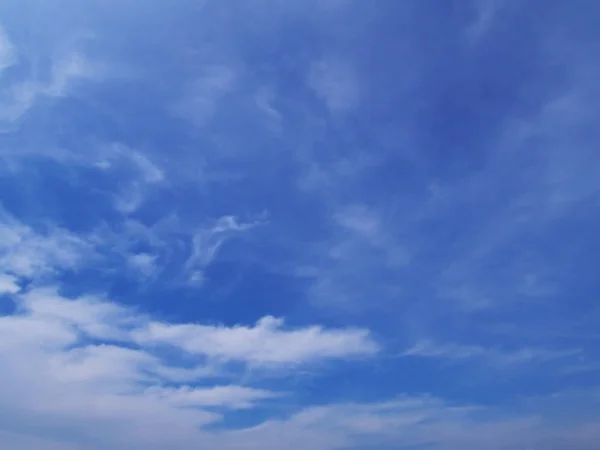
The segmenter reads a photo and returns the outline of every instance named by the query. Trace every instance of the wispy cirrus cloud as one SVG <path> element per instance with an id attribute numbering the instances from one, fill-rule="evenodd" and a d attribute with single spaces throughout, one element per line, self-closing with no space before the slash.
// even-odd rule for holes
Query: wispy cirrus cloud
<path id="1" fill-rule="evenodd" d="M 544 362 L 563 358 L 572 359 L 580 358 L 582 353 L 580 349 L 557 350 L 538 348 L 521 348 L 514 350 L 510 350 L 495 348 L 488 348 L 477 345 L 454 344 L 450 343 L 438 344 L 429 340 L 421 340 L 403 353 L 403 356 L 408 356 L 428 358 L 437 358 L 451 360 L 462 360 L 477 359 L 488 362 L 496 367 L 509 367 L 513 365 Z"/>
<path id="2" fill-rule="evenodd" d="M 188 281 L 194 284 L 201 285 L 205 280 L 204 270 L 211 264 L 224 244 L 229 240 L 240 234 L 248 231 L 260 225 L 261 221 L 247 222 L 248 223 L 239 222 L 239 219 L 233 216 L 223 216 L 216 220 L 212 226 L 205 227 L 198 230 L 194 233 L 192 239 L 191 252 L 185 264 L 186 271 L 188 272 Z"/>
<path id="3" fill-rule="evenodd" d="M 553 446 L 560 449 L 568 440 L 581 449 L 592 449 L 599 431 L 596 425 L 591 423 L 573 427 L 567 426 L 552 427 L 555 405 L 545 404 L 548 408 L 541 416 L 527 415 L 516 417 L 507 417 L 500 411 L 495 412 L 475 405 L 452 405 L 431 397 L 400 397 L 389 402 L 365 404 L 350 403 L 309 408 L 285 420 L 268 422 L 254 428 L 235 433 L 231 442 L 234 447 L 239 449 L 254 448 L 249 442 L 261 441 L 262 448 L 274 449 L 283 443 L 300 448 L 343 448 L 349 446 L 362 446 L 369 448 L 382 446 L 431 447 L 447 450 L 456 450 L 462 448 L 482 448 L 488 450 L 497 450 L 511 446 Z"/>
<path id="4" fill-rule="evenodd" d="M 375 208 L 364 204 L 353 204 L 340 207 L 333 212 L 331 219 L 331 233 L 328 238 L 318 245 L 314 245 L 315 253 L 306 255 L 307 263 L 298 267 L 295 274 L 310 280 L 310 300 L 323 307 L 344 306 L 350 310 L 359 310 L 370 307 L 375 307 L 380 299 L 399 296 L 401 288 L 396 275 L 409 265 L 411 257 L 408 245 L 392 232 L 388 219 Z"/>
<path id="5" fill-rule="evenodd" d="M 34 74 L 30 79 L 14 83 L 3 89 L 2 96 L 4 100 L 4 104 L 0 111 L 0 120 L 9 125 L 23 116 L 34 104 L 38 100 L 42 98 L 59 98 L 65 96 L 70 88 L 74 87 L 78 81 L 93 80 L 98 74 L 92 64 L 85 60 L 80 54 L 72 53 L 53 61 L 49 76 L 45 79 L 37 79 Z"/>
<path id="6" fill-rule="evenodd" d="M 58 227 L 54 226 L 46 226 L 43 232 L 39 233 L 31 227 L 23 224 L 4 212 L 0 220 L 0 263 L 3 271 L 14 276 L 31 278 L 43 276 L 56 270 L 77 269 L 83 260 L 93 254 L 93 248 L 87 240 Z"/>
<path id="7" fill-rule="evenodd" d="M 23 277 L 36 280 L 45 277 L 49 279 L 63 272 L 76 272 L 80 269 L 93 266 L 96 270 L 116 270 L 115 264 L 135 275 L 147 280 L 157 277 L 169 264 L 175 264 L 175 277 L 197 286 L 206 280 L 204 272 L 217 258 L 220 250 L 227 242 L 261 225 L 264 221 L 240 222 L 235 216 L 224 216 L 203 227 L 198 228 L 183 223 L 175 217 L 166 218 L 149 227 L 129 218 L 116 228 L 100 226 L 85 233 L 78 234 L 51 224 L 40 224 L 36 228 L 23 224 L 5 211 L 0 218 L 0 260 L 3 266 L 2 271 L 8 276 Z"/>

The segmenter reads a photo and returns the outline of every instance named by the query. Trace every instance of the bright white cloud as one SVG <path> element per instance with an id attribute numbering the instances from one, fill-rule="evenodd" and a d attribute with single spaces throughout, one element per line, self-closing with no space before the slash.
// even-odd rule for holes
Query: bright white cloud
<path id="1" fill-rule="evenodd" d="M 140 344 L 158 344 L 175 346 L 191 353 L 205 355 L 226 360 L 237 360 L 256 365 L 287 364 L 298 364 L 326 358 L 340 358 L 375 354 L 378 350 L 378 346 L 370 337 L 368 331 L 360 329 L 329 330 L 318 327 L 313 327 L 285 330 L 283 326 L 283 320 L 265 316 L 252 327 L 243 326 L 229 327 L 202 325 L 171 325 L 155 322 L 151 323 L 144 329 L 134 332 L 134 339 Z"/>
<path id="2" fill-rule="evenodd" d="M 281 365 L 309 363 L 317 360 L 333 358 L 343 358 L 374 355 L 380 348 L 365 329 L 326 329 L 316 326 L 291 329 L 284 328 L 283 320 L 267 316 L 258 321 L 255 326 L 237 326 L 231 327 L 211 325 L 185 324 L 175 324 L 153 321 L 119 305 L 95 297 L 66 298 L 57 293 L 56 289 L 39 288 L 18 295 L 18 306 L 25 316 L 15 316 L 15 320 L 32 321 L 33 326 L 37 323 L 49 324 L 53 327 L 64 326 L 64 330 L 77 330 L 90 338 L 136 344 L 142 347 L 167 346 L 196 355 L 228 361 L 233 360 L 255 365 Z M 5 317 L 6 322 L 10 324 L 11 317 Z"/>
<path id="3" fill-rule="evenodd" d="M 472 447 L 497 450 L 496 442 L 508 443 L 503 433 L 513 436 L 514 442 L 535 444 L 548 437 L 550 429 L 527 417 L 510 421 L 476 419 L 477 415 L 488 413 L 486 409 L 449 405 L 432 397 L 402 397 L 389 402 L 365 404 L 354 403 L 308 407 L 284 419 L 270 420 L 245 430 L 212 432 L 201 427 L 221 421 L 224 416 L 206 409 L 232 410 L 251 408 L 264 400 L 277 401 L 279 394 L 267 390 L 229 384 L 202 387 L 182 384 L 174 379 L 162 377 L 158 369 L 176 369 L 152 354 L 152 348 L 133 348 L 112 344 L 90 344 L 80 339 L 79 324 L 89 324 L 91 317 L 106 321 L 106 315 L 88 300 L 63 299 L 64 305 L 59 307 L 53 294 L 41 291 L 22 305 L 19 314 L 0 317 L 0 356 L 4 364 L 0 376 L 0 413 L 22 423 L 18 426 L 23 435 L 0 433 L 0 444 L 11 450 L 25 443 L 33 450 L 64 448 L 102 450 L 117 446 L 135 449 L 162 449 L 176 446 L 185 450 L 201 446 L 219 449 L 276 449 L 283 448 L 332 450 L 354 445 L 422 445 L 435 442 L 443 450 Z M 597 429 L 588 427 L 582 436 L 583 427 L 552 431 L 575 445 L 598 434 Z M 276 328 L 272 333 L 298 357 L 296 341 L 307 340 L 305 331 L 287 336 Z M 220 332 L 222 336 L 233 332 L 257 345 L 265 344 L 264 337 L 253 339 L 252 329 L 223 329 L 204 329 L 205 334 Z M 53 430 L 55 438 L 33 439 L 40 427 Z M 276 327 L 281 324 L 268 318 L 255 328 Z M 260 355 L 269 350 L 259 349 L 249 354 Z M 245 355 L 249 346 L 238 342 Z M 73 426 L 77 427 L 77 434 L 66 433 Z M 176 387 L 166 387 L 163 382 L 176 383 Z M 49 295 L 50 301 L 43 301 L 43 295 Z M 233 348 L 231 343 L 224 348 Z"/>
<path id="4" fill-rule="evenodd" d="M 137 317 L 120 305 L 92 297 L 82 297 L 72 300 L 63 297 L 53 288 L 39 288 L 22 294 L 20 306 L 37 318 L 64 323 L 68 326 L 73 326 L 94 338 L 108 340 L 128 340 L 126 329 L 144 320 Z"/>
<path id="5" fill-rule="evenodd" d="M 54 288 L 36 288 L 23 293 L 13 292 L 18 312 L 0 317 L 0 355 L 4 368 L 0 373 L 0 412 L 34 420 L 35 426 L 49 426 L 57 432 L 75 424 L 83 436 L 92 439 L 98 426 L 104 431 L 88 448 L 103 449 L 105 445 L 125 445 L 132 449 L 152 442 L 159 448 L 176 444 L 187 448 L 195 442 L 210 442 L 216 437 L 198 430 L 199 426 L 221 420 L 222 416 L 202 408 L 248 409 L 261 401 L 278 398 L 279 394 L 266 390 L 230 384 L 202 387 L 192 384 L 204 378 L 218 376 L 218 370 L 200 365 L 195 368 L 181 366 L 170 358 L 168 362 L 154 352 L 162 345 L 198 356 L 238 360 L 247 364 L 275 365 L 310 362 L 325 358 L 340 358 L 370 355 L 378 349 L 365 330 L 330 330 L 314 327 L 285 330 L 281 320 L 265 317 L 253 327 L 232 327 L 158 323 L 132 310 L 96 297 L 65 298 Z M 78 440 L 73 438 L 65 443 L 76 445 Z M 5 437 L 9 443 L 18 437 Z M 178 431 L 174 434 L 165 433 L 169 429 Z"/>

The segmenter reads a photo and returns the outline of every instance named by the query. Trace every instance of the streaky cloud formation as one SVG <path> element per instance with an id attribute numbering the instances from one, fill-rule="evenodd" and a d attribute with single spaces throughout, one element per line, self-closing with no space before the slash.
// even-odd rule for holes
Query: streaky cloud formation
<path id="1" fill-rule="evenodd" d="M 224 450 L 511 449 L 590 450 L 600 448 L 599 257 L 600 145 L 599 31 L 600 7 L 590 1 L 418 0 L 373 3 L 357 0 L 118 1 L 114 0 L 10 0 L 0 3 L 0 448 L 9 450 L 208 449 Z"/>
<path id="2" fill-rule="evenodd" d="M 174 345 L 192 353 L 204 354 L 210 357 L 245 361 L 254 364 L 273 364 L 300 363 L 311 359 L 377 353 L 378 346 L 368 338 L 368 332 L 361 330 L 328 331 L 315 327 L 287 332 L 280 330 L 283 320 L 268 316 L 259 320 L 254 328 L 244 327 L 227 328 L 197 325 L 168 325 L 157 323 L 150 323 L 148 328 L 135 333 L 134 338 L 137 342 Z"/>

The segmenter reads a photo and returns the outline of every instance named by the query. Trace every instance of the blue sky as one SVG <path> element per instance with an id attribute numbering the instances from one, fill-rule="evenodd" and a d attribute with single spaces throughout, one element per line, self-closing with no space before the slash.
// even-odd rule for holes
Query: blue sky
<path id="1" fill-rule="evenodd" d="M 224 1 L 10 0 L 0 3 L 0 448 L 11 450 L 199 449 L 288 449 L 591 450 L 600 447 L 600 278 L 600 212 L 600 61 L 600 8 L 594 1 L 438 0 L 238 0 Z"/>

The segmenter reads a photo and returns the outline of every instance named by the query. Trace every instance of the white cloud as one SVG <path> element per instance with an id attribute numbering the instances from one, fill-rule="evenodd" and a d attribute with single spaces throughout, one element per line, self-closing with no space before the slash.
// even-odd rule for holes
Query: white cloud
<path id="1" fill-rule="evenodd" d="M 186 274 L 192 282 L 200 283 L 228 240 L 244 234 L 255 226 L 228 215 L 190 234 L 180 228 L 165 231 L 168 226 L 148 226 L 130 221 L 114 226 L 114 235 L 97 237 L 101 242 L 51 226 L 41 231 L 12 221 L 0 227 L 0 264 L 7 273 L 0 275 L 0 292 L 9 294 L 2 301 L 16 300 L 17 312 L 0 317 L 0 416 L 3 428 L 19 432 L 0 431 L 0 447 L 9 450 L 105 450 L 111 448 L 162 450 L 168 448 L 333 450 L 355 446 L 364 448 L 405 447 L 433 447 L 443 450 L 519 448 L 571 449 L 596 448 L 600 435 L 597 422 L 571 429 L 563 423 L 544 423 L 541 408 L 528 417 L 511 421 L 493 418 L 493 409 L 482 408 L 476 418 L 469 414 L 472 410 L 427 397 L 406 397 L 382 403 L 309 406 L 282 419 L 290 404 L 277 411 L 277 417 L 250 429 L 232 431 L 223 426 L 217 433 L 201 427 L 222 420 L 221 410 L 252 408 L 266 400 L 286 401 L 270 390 L 238 385 L 222 372 L 220 363 L 236 361 L 232 366 L 259 365 L 264 370 L 337 358 L 366 357 L 376 354 L 379 346 L 365 329 L 332 329 L 315 326 L 286 326 L 282 319 L 265 317 L 256 323 L 233 326 L 163 322 L 95 295 L 67 298 L 59 289 L 37 287 L 58 271 L 80 269 L 97 245 L 122 257 L 110 268 L 116 272 L 127 267 L 147 277 L 157 272 L 159 262 L 187 259 Z M 409 257 L 400 234 L 381 212 L 364 204 L 328 205 L 333 210 L 331 239 L 305 252 L 319 255 L 306 263 L 318 298 L 347 296 L 370 304 L 383 297 L 388 311 Z M 103 170 L 130 168 L 126 189 L 117 193 L 116 206 L 127 214 L 136 211 L 147 198 L 147 194 L 166 180 L 166 173 L 156 156 L 127 148 L 97 161 L 96 154 L 74 155 L 67 150 L 53 156 L 62 161 L 84 161 Z M 26 81 L 7 90 L 9 101 L 0 109 L 10 121 L 30 111 L 39 99 L 68 96 L 75 82 L 95 77 L 93 67 L 75 52 L 56 62 L 50 79 Z M 589 198 L 597 186 L 595 159 L 586 157 L 572 165 L 563 164 L 569 159 L 554 155 L 543 176 L 545 185 L 528 200 L 541 205 L 546 217 L 578 198 Z M 313 66 L 308 82 L 332 114 L 353 112 L 367 99 L 351 63 L 325 59 Z M 189 87 L 193 95 L 183 108 L 196 123 L 204 125 L 220 110 L 220 102 L 242 82 L 230 67 L 209 65 Z M 425 357 L 499 361 L 507 364 L 546 360 L 573 354 L 535 349 L 504 351 L 477 346 L 421 342 L 408 352 Z M 334 198 L 365 165 L 351 159 L 330 163 L 310 160 L 303 188 Z M 285 1 L 252 2 L 246 13 L 261 4 L 267 13 L 248 15 L 244 23 L 272 38 L 270 28 L 263 28 L 272 9 L 298 26 L 297 11 L 320 14 L 317 27 L 324 25 L 321 5 L 343 5 L 344 1 Z M 260 111 L 279 123 L 281 116 L 268 92 L 260 92 L 256 99 Z M 256 54 L 238 39 L 227 50 L 247 49 L 252 60 L 270 56 L 279 47 L 270 45 Z M 15 51 L 0 38 L 0 71 L 11 64 Z M 556 124 L 578 122 L 581 116 L 566 113 L 548 127 L 570 133 Z M 94 20 L 78 20 L 65 3 L 44 10 L 65 10 L 69 19 L 88 27 Z M 228 30 L 216 22 L 207 28 L 215 40 L 238 30 Z M 486 249 L 465 264 L 467 273 L 474 273 Z M 124 9 L 134 10 L 139 24 L 148 23 L 147 10 L 141 15 L 132 1 Z M 112 7 L 87 5 L 104 20 Z M 279 75 L 279 68 L 265 65 L 255 75 Z M 295 53 L 284 55 L 286 70 L 295 66 Z M 175 32 L 178 48 L 188 31 L 185 27 Z M 178 51 L 160 62 L 168 66 L 181 56 Z M 495 172 L 487 172 L 485 183 L 498 179 Z M 284 77 L 277 80 L 283 87 L 290 80 Z M 306 399 L 291 398 L 292 406 Z M 344 33 L 356 23 L 343 24 Z M 347 188 L 345 200 L 356 191 Z M 173 65 L 160 73 L 172 74 Z M 497 238 L 493 231 L 483 237 Z"/>
<path id="2" fill-rule="evenodd" d="M 149 160 L 150 159 L 139 152 L 132 152 L 128 156 L 141 173 L 145 182 L 150 183 L 154 183 L 162 181 L 164 178 L 164 174 L 163 170 L 162 170 Z"/>
<path id="3" fill-rule="evenodd" d="M 283 320 L 268 316 L 261 319 L 253 326 L 234 326 L 187 324 L 177 324 L 155 321 L 133 310 L 98 297 L 86 296 L 70 299 L 59 294 L 56 288 L 40 287 L 15 295 L 18 308 L 17 315 L 2 317 L 4 330 L 13 329 L 18 325 L 29 329 L 32 336 L 37 325 L 41 334 L 57 332 L 58 344 L 74 344 L 79 338 L 91 338 L 96 340 L 134 344 L 142 348 L 154 348 L 158 346 L 166 346 L 198 356 L 213 358 L 224 361 L 234 360 L 255 365 L 282 365 L 308 363 L 323 359 L 352 357 L 373 355 L 379 350 L 379 346 L 365 329 L 327 329 L 317 326 L 286 329 Z"/>
<path id="4" fill-rule="evenodd" d="M 138 210 L 144 202 L 149 190 L 153 187 L 160 186 L 165 180 L 165 171 L 140 151 L 121 144 L 113 144 L 105 146 L 92 154 L 85 155 L 81 163 L 87 165 L 91 164 L 95 167 L 104 171 L 126 168 L 130 173 L 126 175 L 121 183 L 125 185 L 115 195 L 115 208 L 123 214 L 130 214 Z M 100 154 L 99 158 L 96 153 Z"/>
<path id="5" fill-rule="evenodd" d="M 195 388 L 185 387 L 176 389 L 172 388 L 152 388 L 147 391 L 150 394 L 166 400 L 171 404 L 183 407 L 201 407 L 222 406 L 234 409 L 245 409 L 252 408 L 255 402 L 267 399 L 271 399 L 279 396 L 275 393 L 269 391 L 241 386 L 231 385 L 225 386 L 215 386 L 207 388 Z"/>
<path id="6" fill-rule="evenodd" d="M 304 363 L 327 358 L 341 358 L 376 354 L 378 346 L 370 337 L 368 331 L 361 329 L 328 330 L 316 326 L 287 330 L 283 329 L 283 320 L 264 316 L 254 327 L 240 326 L 230 327 L 203 325 L 173 325 L 155 322 L 150 323 L 147 327 L 134 332 L 134 340 L 141 344 L 171 345 L 191 353 L 204 355 L 225 360 L 234 360 L 247 362 L 254 365 L 295 364 Z"/>
<path id="7" fill-rule="evenodd" d="M 92 167 L 110 176 L 118 175 L 120 179 L 118 183 L 106 189 L 105 194 L 113 197 L 116 210 L 124 214 L 130 214 L 138 210 L 145 202 L 149 194 L 168 185 L 165 170 L 148 156 L 136 149 L 117 143 L 95 146 L 90 149 L 86 148 L 78 148 L 72 149 L 56 147 L 51 143 L 30 150 L 14 149 L 10 148 L 0 149 L 0 156 L 8 163 L 5 167 L 14 170 L 28 168 L 34 163 L 48 159 L 53 160 L 69 168 L 87 168 Z"/>
<path id="8" fill-rule="evenodd" d="M 38 276 L 58 270 L 75 269 L 85 256 L 90 256 L 92 249 L 88 242 L 62 229 L 55 227 L 49 227 L 42 233 L 38 233 L 31 228 L 18 222 L 13 218 L 0 212 L 0 264 L 4 271 L 14 275 L 26 277 Z"/>
<path id="9" fill-rule="evenodd" d="M 124 219 L 122 223 L 111 226 L 105 225 L 99 227 L 85 238 L 107 260 L 113 259 L 113 267 L 107 270 L 114 270 L 114 264 L 123 264 L 132 276 L 154 277 L 159 275 L 166 265 L 175 262 L 177 272 L 174 278 L 176 283 L 184 281 L 196 287 L 206 280 L 205 269 L 212 264 L 226 243 L 265 223 L 263 218 L 247 222 L 242 222 L 234 216 L 224 216 L 199 227 L 186 223 L 176 215 L 168 215 L 154 223 L 148 225 L 129 218 Z M 139 251 L 140 245 L 145 251 Z"/>
<path id="10" fill-rule="evenodd" d="M 204 271 L 214 260 L 224 244 L 228 241 L 241 233 L 252 229 L 262 224 L 260 221 L 255 221 L 241 224 L 235 216 L 223 216 L 215 221 L 213 225 L 196 231 L 193 236 L 191 253 L 185 265 L 188 274 L 188 281 L 193 284 L 200 284 L 205 281 Z"/>
<path id="11" fill-rule="evenodd" d="M 143 372 L 159 364 L 157 360 L 144 351 L 111 345 L 88 345 L 58 352 L 51 358 L 49 368 L 53 376 L 69 383 L 99 383 L 106 385 L 109 389 L 118 388 L 130 388 L 132 383 L 151 382 L 153 377 Z"/>
<path id="12" fill-rule="evenodd" d="M 21 288 L 19 285 L 16 277 L 11 275 L 0 273 L 0 295 L 5 294 L 13 294 L 19 292 Z"/>
<path id="13" fill-rule="evenodd" d="M 41 97 L 53 97 L 58 98 L 66 96 L 77 81 L 98 79 L 100 75 L 97 69 L 79 53 L 69 53 L 53 62 L 50 78 L 46 80 L 40 80 L 33 78 L 28 79 L 9 85 L 2 94 L 4 99 L 3 105 L 0 109 L 0 120 L 8 122 L 14 122 L 24 115 L 35 103 Z"/>
<path id="14" fill-rule="evenodd" d="M 89 79 L 94 78 L 97 74 L 93 66 L 82 54 L 76 53 L 70 53 L 64 57 L 55 61 L 52 70 L 52 74 L 48 83 L 42 87 L 38 93 L 54 97 L 62 97 L 66 95 L 68 90 L 75 81 L 81 79 Z"/>
<path id="15" fill-rule="evenodd" d="M 146 278 L 151 276 L 156 273 L 157 269 L 157 256 L 152 254 L 144 253 L 139 253 L 128 256 L 127 263 L 130 268 L 141 275 Z"/>
<path id="16" fill-rule="evenodd" d="M 150 277 L 158 273 L 160 269 L 157 261 L 160 256 L 168 256 L 175 248 L 171 245 L 173 239 L 191 240 L 190 233 L 168 217 L 161 220 L 153 226 L 147 226 L 132 220 L 126 220 L 114 230 L 104 225 L 83 234 L 76 234 L 50 223 L 41 223 L 35 228 L 24 224 L 0 208 L 0 262 L 2 272 L 11 276 L 30 278 L 50 277 L 64 271 L 76 272 L 82 268 L 91 266 L 103 270 L 115 270 L 115 264 L 124 264 L 120 268 L 126 269 L 137 276 Z M 233 231 L 247 230 L 247 224 L 238 224 L 234 222 L 229 226 Z M 132 248 L 141 243 L 149 247 L 145 252 L 136 251 Z M 228 223 L 218 222 L 217 233 Z"/>
<path id="17" fill-rule="evenodd" d="M 165 178 L 164 170 L 152 161 L 150 157 L 138 150 L 119 143 L 114 143 L 110 145 L 102 146 L 98 149 L 94 149 L 93 154 L 86 157 L 85 163 L 90 164 L 90 161 L 95 161 L 91 164 L 103 170 L 108 170 L 120 165 L 129 165 L 136 174 L 135 178 L 146 183 L 151 184 L 162 182 Z M 74 158 L 80 155 L 73 155 Z"/>
<path id="18" fill-rule="evenodd" d="M 378 349 L 365 330 L 331 330 L 315 327 L 284 329 L 282 320 L 265 317 L 253 327 L 204 326 L 192 324 L 173 324 L 153 321 L 143 314 L 97 297 L 65 298 L 54 288 L 35 288 L 12 296 L 17 306 L 16 313 L 0 316 L 0 357 L 4 363 L 0 375 L 0 415 L 8 414 L 21 424 L 22 435 L 0 435 L 0 445 L 29 440 L 41 426 L 60 434 L 74 426 L 79 431 L 65 440 L 65 449 L 85 441 L 87 449 L 102 449 L 112 446 L 140 448 L 149 444 L 158 450 L 176 445 L 180 448 L 191 448 L 203 442 L 212 448 L 230 448 L 222 434 L 212 434 L 197 428 L 221 420 L 223 415 L 205 410 L 214 406 L 225 410 L 251 408 L 263 401 L 280 397 L 276 392 L 228 383 L 197 386 L 198 380 L 225 376 L 217 368 L 201 363 L 205 358 L 234 359 L 246 363 L 271 367 L 327 359 L 371 355 Z M 189 367 L 190 358 L 185 358 L 186 364 L 181 366 L 174 354 L 157 348 L 164 345 L 196 356 L 197 367 Z M 33 442 L 33 450 L 44 449 L 43 445 Z"/>
<path id="19" fill-rule="evenodd" d="M 20 295 L 21 302 L 20 306 L 37 318 L 44 318 L 56 322 L 64 323 L 69 326 L 74 326 L 86 334 L 96 339 L 127 340 L 127 328 L 135 325 L 143 319 L 137 317 L 118 304 L 108 302 L 91 296 L 81 297 L 76 300 L 70 300 L 59 295 L 55 288 L 38 288 Z"/>

